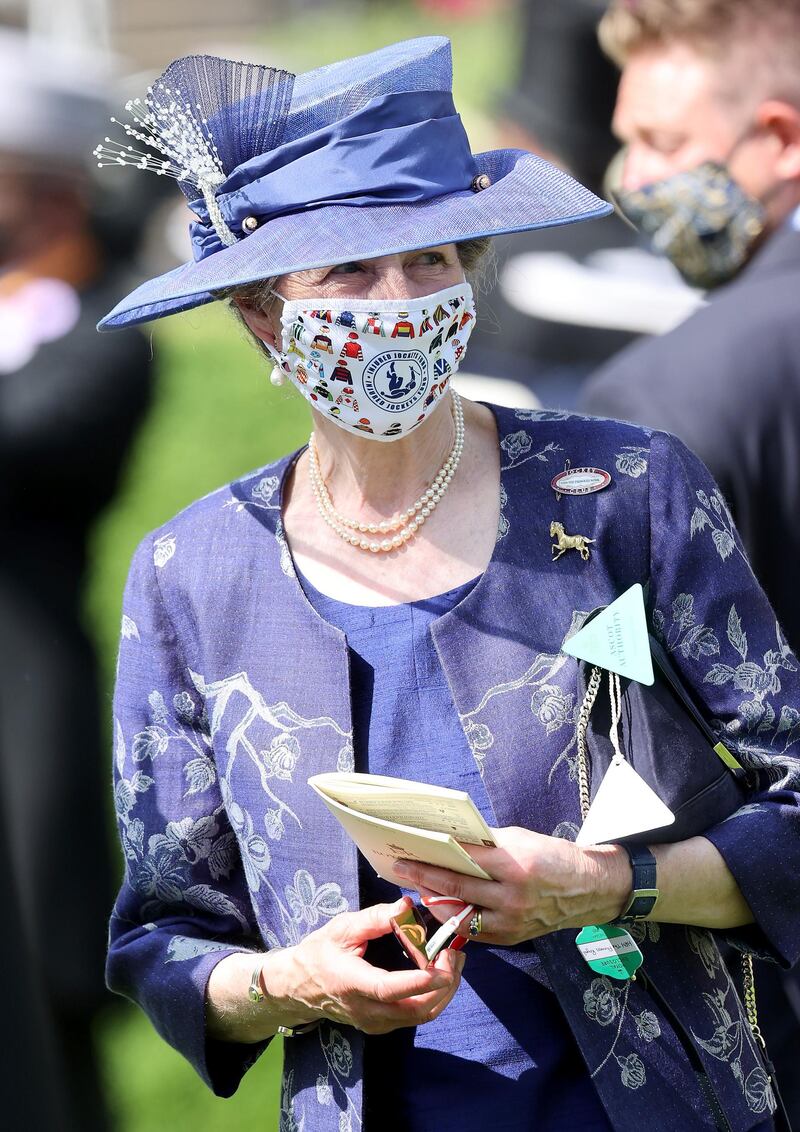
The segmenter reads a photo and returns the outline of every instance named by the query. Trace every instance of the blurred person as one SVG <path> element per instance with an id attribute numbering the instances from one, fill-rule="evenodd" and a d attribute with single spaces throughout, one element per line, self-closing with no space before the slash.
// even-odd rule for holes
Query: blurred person
<path id="1" fill-rule="evenodd" d="M 637 342 L 604 366 L 588 383 L 582 403 L 585 410 L 673 431 L 708 464 L 730 507 L 753 565 L 794 648 L 800 647 L 800 597 L 796 566 L 800 552 L 800 117 L 800 2 L 796 0 L 640 0 L 614 3 L 600 27 L 601 42 L 623 69 L 613 125 L 625 148 L 616 195 L 620 209 L 648 235 L 657 251 L 670 258 L 692 286 L 708 288 L 708 304 L 669 334 Z M 783 996 L 769 967 L 760 976 L 760 988 L 768 1002 L 763 1025 L 795 1123 L 800 1127 L 800 1082 L 795 1069 L 800 1040 L 800 981 L 792 974 Z M 710 523 L 722 558 L 731 553 L 722 513 L 707 514 L 700 505 L 692 524 L 698 538 Z"/>
<path id="2" fill-rule="evenodd" d="M 483 310 L 470 344 L 470 369 L 489 375 L 513 378 L 528 385 L 547 406 L 573 407 L 586 376 L 636 337 L 641 326 L 631 319 L 630 303 L 610 300 L 615 285 L 632 277 L 641 294 L 647 280 L 641 278 L 642 268 L 652 272 L 649 256 L 635 250 L 639 237 L 616 215 L 602 224 L 559 226 L 541 232 L 517 234 L 495 241 L 498 268 L 496 282 L 485 294 Z M 527 0 L 519 6 L 522 40 L 516 83 L 499 99 L 494 116 L 500 144 L 529 149 L 561 166 L 594 191 L 600 193 L 604 174 L 616 148 L 610 125 L 618 78 L 617 70 L 600 49 L 595 32 L 608 0 Z M 675 285 L 670 272 L 663 286 Z"/>
<path id="3" fill-rule="evenodd" d="M 800 719 L 799 667 L 775 635 L 775 618 L 740 549 L 722 563 L 711 540 L 690 537 L 697 491 L 715 494 L 709 474 L 677 439 L 630 425 L 470 402 L 450 387 L 468 348 L 477 313 L 471 283 L 492 234 L 603 217 L 609 207 L 563 171 L 522 149 L 473 154 L 453 102 L 450 42 L 428 36 L 299 75 L 197 54 L 174 61 L 151 89 L 131 129 L 151 139 L 150 155 L 122 138 L 97 148 L 99 162 L 168 170 L 191 201 L 193 260 L 124 296 L 99 326 L 118 329 L 225 299 L 270 361 L 276 385 L 287 379 L 309 407 L 309 444 L 203 497 L 141 540 L 126 585 L 115 700 L 114 778 L 126 872 L 112 916 L 107 972 L 111 988 L 135 1001 L 215 1092 L 228 1097 L 274 1035 L 286 1036 L 280 1127 L 288 1130 L 429 1129 L 637 1132 L 647 1120 L 664 1132 L 774 1130 L 776 1098 L 747 1013 L 720 961 L 716 938 L 733 937 L 747 953 L 789 963 L 800 954 L 800 762 L 785 753 L 794 737 L 748 732 L 754 705 L 728 680 L 710 680 L 712 639 L 727 656 L 745 641 L 773 676 L 757 701 Z M 572 841 L 582 820 L 580 721 L 577 662 L 561 649 L 578 624 L 636 582 L 646 583 L 652 623 L 690 606 L 698 623 L 689 641 L 674 631 L 666 647 L 748 783 L 741 789 L 712 755 L 710 774 L 734 793 L 722 810 L 679 826 L 672 844 L 582 846 Z M 355 768 L 468 789 L 498 844 L 469 847 L 490 878 L 474 879 L 407 861 L 377 877 L 306 782 L 309 774 Z M 442 951 L 431 968 L 409 970 L 391 932 L 391 914 L 408 912 L 410 891 L 469 900 L 467 952 Z M 616 985 L 576 948 L 576 928 L 623 917 L 647 954 L 641 978 Z M 552 486 L 567 460 L 593 463 L 601 490 Z M 683 780 L 684 749 L 664 738 L 652 758 Z M 571 534 L 556 556 L 554 514 Z"/>
<path id="4" fill-rule="evenodd" d="M 583 400 L 584 409 L 671 430 L 702 457 L 716 477 L 737 522 L 755 570 L 775 606 L 790 641 L 800 646 L 800 598 L 793 565 L 800 556 L 800 321 L 797 303 L 800 257 L 800 0 L 644 0 L 615 4 L 601 27 L 601 38 L 623 67 L 613 126 L 626 147 L 617 197 L 620 206 L 695 286 L 709 288 L 709 304 L 667 335 L 640 341 L 609 362 L 589 382 Z"/>
<path id="5" fill-rule="evenodd" d="M 10 887 L 18 910 L 4 944 L 14 950 L 15 995 L 28 983 L 36 988 L 36 1000 L 14 1029 L 14 1057 L 37 1066 L 34 1079 L 52 1113 L 46 1121 L 26 1126 L 80 1132 L 107 1127 L 93 1047 L 92 1022 L 100 1005 L 108 1001 L 102 978 L 108 903 L 113 888 L 96 661 L 81 620 L 88 534 L 97 516 L 112 498 L 125 456 L 150 398 L 149 345 L 133 330 L 116 340 L 97 339 L 94 324 L 128 274 L 117 245 L 106 244 L 102 236 L 113 212 L 89 179 L 92 144 L 107 118 L 106 102 L 88 64 L 73 65 L 53 51 L 31 45 L 23 34 L 0 31 L 0 512 L 4 533 L 0 548 L 0 803 Z"/>

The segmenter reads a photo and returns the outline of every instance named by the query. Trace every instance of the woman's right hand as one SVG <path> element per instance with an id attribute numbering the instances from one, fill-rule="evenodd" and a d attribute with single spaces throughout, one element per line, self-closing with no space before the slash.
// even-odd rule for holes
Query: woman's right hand
<path id="1" fill-rule="evenodd" d="M 412 903 L 406 896 L 394 904 L 380 904 L 355 912 L 339 914 L 293 947 L 268 952 L 263 961 L 262 979 L 272 1010 L 289 1020 L 279 1024 L 298 1025 L 322 1017 L 357 1028 L 368 1034 L 383 1034 L 401 1027 L 419 1025 L 434 1019 L 446 1008 L 457 990 L 465 958 L 463 953 L 445 949 L 438 955 L 434 965 L 425 970 L 387 971 L 372 965 L 363 958 L 368 942 L 391 932 L 390 918 L 404 910 Z"/>

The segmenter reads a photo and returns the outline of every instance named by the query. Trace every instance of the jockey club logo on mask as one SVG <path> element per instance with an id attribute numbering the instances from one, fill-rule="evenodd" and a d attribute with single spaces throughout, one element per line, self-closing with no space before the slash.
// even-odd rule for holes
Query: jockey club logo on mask
<path id="1" fill-rule="evenodd" d="M 281 313 L 281 351 L 265 340 L 265 346 L 275 360 L 277 372 L 288 377 L 316 411 L 349 432 L 386 442 L 407 435 L 432 413 L 449 388 L 449 384 L 462 359 L 475 321 L 475 305 L 470 285 L 466 281 L 419 298 L 331 298 L 316 296 L 290 300 L 275 292 L 284 303 Z"/>
<path id="2" fill-rule="evenodd" d="M 364 369 L 362 381 L 365 392 L 372 402 L 382 410 L 394 413 L 404 412 L 418 403 L 426 391 L 428 380 L 428 360 L 421 350 L 392 350 L 378 355 L 370 361 Z"/>

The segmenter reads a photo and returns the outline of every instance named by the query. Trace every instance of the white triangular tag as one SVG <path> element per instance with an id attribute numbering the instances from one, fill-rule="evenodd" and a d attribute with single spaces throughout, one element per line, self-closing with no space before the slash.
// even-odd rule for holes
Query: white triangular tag
<path id="1" fill-rule="evenodd" d="M 651 685 L 655 682 L 650 652 L 642 586 L 637 582 L 615 600 L 564 644 L 563 651 L 570 655 L 643 684 Z"/>
<path id="2" fill-rule="evenodd" d="M 656 829 L 674 823 L 675 816 L 645 781 L 624 759 L 613 759 L 607 770 L 576 839 L 576 844 L 583 846 L 599 844 Z"/>

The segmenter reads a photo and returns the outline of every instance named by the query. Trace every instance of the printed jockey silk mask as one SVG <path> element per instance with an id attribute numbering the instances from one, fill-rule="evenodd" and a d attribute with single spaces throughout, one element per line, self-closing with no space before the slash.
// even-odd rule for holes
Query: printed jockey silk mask
<path id="1" fill-rule="evenodd" d="M 475 321 L 474 299 L 469 283 L 463 283 L 417 299 L 339 299 L 305 298 L 285 302 L 282 314 L 282 354 L 268 347 L 282 373 L 286 374 L 317 411 L 325 414 L 346 430 L 386 442 L 406 435 L 433 411 L 458 367 Z"/>

